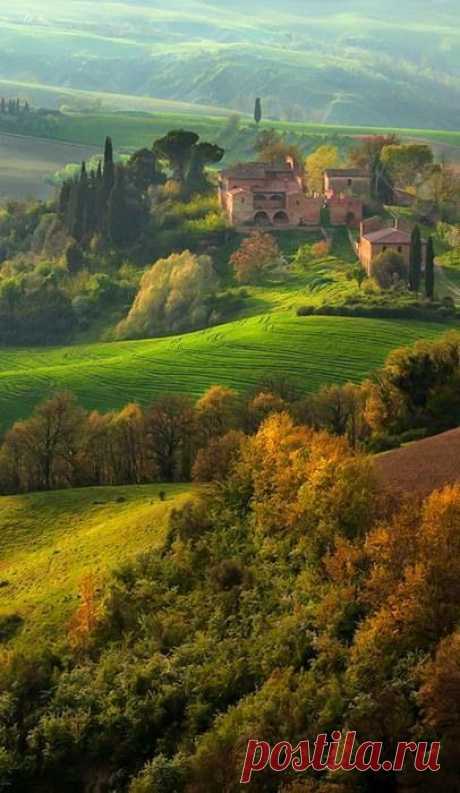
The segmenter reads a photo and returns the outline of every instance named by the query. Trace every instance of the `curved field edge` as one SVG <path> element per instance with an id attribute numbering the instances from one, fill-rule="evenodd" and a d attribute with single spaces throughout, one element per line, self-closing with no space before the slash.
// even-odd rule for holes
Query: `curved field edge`
<path id="1" fill-rule="evenodd" d="M 114 410 L 133 400 L 146 405 L 158 394 L 176 392 L 198 397 L 212 384 L 221 384 L 244 391 L 274 373 L 293 379 L 306 391 L 313 391 L 328 383 L 359 382 L 381 365 L 391 350 L 423 338 L 432 339 L 450 329 L 449 325 L 414 321 L 332 317 L 303 317 L 269 314 L 240 320 L 220 326 L 184 335 L 159 339 L 95 344 L 43 349 L 0 349 L 0 428 L 4 430 L 15 420 L 28 416 L 36 404 L 54 391 L 68 389 L 75 393 L 87 409 Z"/>
<path id="2" fill-rule="evenodd" d="M 154 484 L 65 490 L 57 492 L 29 494 L 0 498 L 0 626 L 10 616 L 19 620 L 19 627 L 9 643 L 26 646 L 35 638 L 58 640 L 79 603 L 79 589 L 85 577 L 92 575 L 97 586 L 101 583 L 110 571 L 142 553 L 158 546 L 163 540 L 171 509 L 183 503 L 193 491 L 190 485 Z M 159 499 L 160 490 L 165 493 L 165 502 Z"/>

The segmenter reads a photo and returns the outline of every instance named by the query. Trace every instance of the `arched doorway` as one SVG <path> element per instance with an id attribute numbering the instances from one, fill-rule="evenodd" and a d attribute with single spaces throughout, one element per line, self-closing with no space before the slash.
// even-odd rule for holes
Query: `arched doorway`
<path id="1" fill-rule="evenodd" d="M 260 211 L 255 214 L 254 219 L 254 223 L 259 226 L 265 226 L 270 225 L 270 221 L 269 217 L 267 213 L 262 211 Z"/>
<path id="2" fill-rule="evenodd" d="M 283 211 L 277 211 L 273 217 L 273 221 L 275 225 L 288 225 L 289 223 L 289 218 L 287 214 Z"/>

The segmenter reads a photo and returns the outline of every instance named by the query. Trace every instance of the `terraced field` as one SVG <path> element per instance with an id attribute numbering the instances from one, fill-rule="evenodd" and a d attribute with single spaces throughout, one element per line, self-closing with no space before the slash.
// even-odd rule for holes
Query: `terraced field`
<path id="1" fill-rule="evenodd" d="M 298 317 L 289 312 L 280 311 L 244 319 L 203 331 L 163 339 L 97 344 L 48 349 L 0 350 L 0 406 L 1 428 L 5 429 L 16 419 L 28 416 L 36 403 L 57 389 L 69 389 L 76 393 L 87 408 L 112 409 L 134 400 L 146 404 L 155 394 L 176 392 L 198 396 L 212 384 L 219 383 L 243 390 L 276 372 L 296 380 L 305 390 L 315 390 L 325 383 L 360 381 L 383 362 L 390 350 L 421 338 L 432 338 L 446 331 L 448 326 L 422 322 L 334 317 Z"/>
<path id="2" fill-rule="evenodd" d="M 190 485 L 157 485 L 78 489 L 47 493 L 2 497 L 0 513 L 0 641 L 9 640 L 27 648 L 39 636 L 41 641 L 58 639 L 79 602 L 79 590 L 82 580 L 91 574 L 98 586 L 110 570 L 161 543 L 171 508 L 185 501 L 190 492 Z M 161 502 L 158 496 L 161 490 L 166 493 L 166 500 Z"/>

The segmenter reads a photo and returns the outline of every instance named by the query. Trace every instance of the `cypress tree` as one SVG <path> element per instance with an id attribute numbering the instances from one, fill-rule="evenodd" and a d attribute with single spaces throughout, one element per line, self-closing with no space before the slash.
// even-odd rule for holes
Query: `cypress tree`
<path id="1" fill-rule="evenodd" d="M 426 297 L 430 300 L 434 300 L 435 278 L 435 258 L 433 238 L 430 236 L 427 243 L 426 253 L 425 274 L 425 291 Z"/>
<path id="2" fill-rule="evenodd" d="M 58 212 L 62 218 L 66 218 L 67 214 L 72 186 L 72 180 L 67 180 L 62 184 L 59 196 L 58 205 Z"/>
<path id="3" fill-rule="evenodd" d="M 87 215 L 86 219 L 87 223 L 87 231 L 91 234 L 97 229 L 96 206 L 96 197 L 98 186 L 95 169 L 91 169 L 89 176 L 88 183 L 87 206 Z"/>
<path id="4" fill-rule="evenodd" d="M 119 166 L 116 171 L 115 183 L 111 192 L 108 203 L 107 212 L 107 226 L 108 234 L 112 242 L 116 245 L 122 245 L 127 241 L 129 234 L 127 215 L 126 189 L 123 166 Z"/>
<path id="5" fill-rule="evenodd" d="M 78 240 L 85 236 L 87 230 L 88 220 L 88 209 L 89 187 L 88 177 L 86 169 L 86 163 L 82 162 L 79 184 L 78 195 L 77 237 Z"/>
<path id="6" fill-rule="evenodd" d="M 411 291 L 418 292 L 420 287 L 422 264 L 422 243 L 419 225 L 416 225 L 412 231 L 410 249 L 409 278 L 409 287 Z"/>
<path id="7" fill-rule="evenodd" d="M 67 204 L 66 221 L 67 231 L 74 237 L 76 237 L 76 232 L 78 229 L 78 198 L 79 184 L 77 180 L 70 182 L 69 196 Z"/>
<path id="8" fill-rule="evenodd" d="M 103 171 L 104 191 L 107 200 L 108 199 L 114 185 L 115 179 L 115 171 L 113 157 L 113 146 L 111 137 L 107 137 L 105 142 L 104 157 L 104 167 Z"/>
<path id="9" fill-rule="evenodd" d="M 262 106 L 261 99 L 256 97 L 255 104 L 254 117 L 256 124 L 259 124 L 262 119 Z"/>
<path id="10" fill-rule="evenodd" d="M 69 202 L 68 200 L 67 221 L 67 226 L 69 233 L 73 236 L 75 240 L 79 241 L 85 236 L 87 229 L 88 195 L 89 191 L 88 178 L 86 170 L 86 165 L 83 161 L 81 169 L 80 178 L 71 184 Z"/>

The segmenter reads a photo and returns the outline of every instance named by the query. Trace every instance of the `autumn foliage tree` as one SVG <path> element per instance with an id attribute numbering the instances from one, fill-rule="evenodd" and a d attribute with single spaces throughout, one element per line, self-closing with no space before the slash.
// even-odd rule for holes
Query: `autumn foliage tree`
<path id="1" fill-rule="evenodd" d="M 242 284 L 253 284 L 258 282 L 268 275 L 281 265 L 282 261 L 280 250 L 275 238 L 271 235 L 260 231 L 254 231 L 242 241 L 238 250 L 233 253 L 230 260 L 233 267 L 236 280 Z"/>

